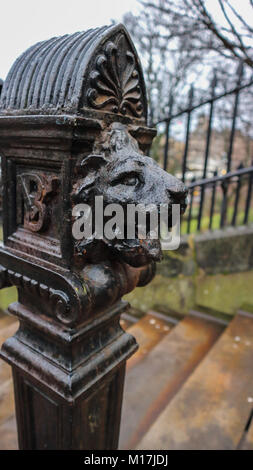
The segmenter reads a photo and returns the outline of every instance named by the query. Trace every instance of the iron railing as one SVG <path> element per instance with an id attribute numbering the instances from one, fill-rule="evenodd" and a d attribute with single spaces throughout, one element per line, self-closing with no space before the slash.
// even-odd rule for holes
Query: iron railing
<path id="1" fill-rule="evenodd" d="M 187 215 L 187 224 L 186 231 L 189 235 L 193 230 L 192 224 L 195 219 L 195 230 L 201 230 L 202 215 L 204 200 L 204 195 L 208 195 L 207 201 L 208 207 L 206 208 L 208 212 L 208 222 L 204 228 L 211 230 L 214 228 L 222 228 L 227 225 L 233 226 L 249 224 L 250 219 L 250 211 L 252 191 L 253 175 L 253 166 L 246 168 L 240 168 L 236 171 L 230 172 L 224 175 L 214 175 L 214 177 L 191 182 L 188 186 L 189 190 L 189 205 Z M 228 200 L 232 198 L 232 203 L 230 207 L 231 211 L 228 211 Z M 214 214 L 218 217 L 213 226 Z M 241 209 L 240 215 L 240 219 L 238 222 L 238 214 L 239 208 Z M 219 202 L 219 211 L 214 209 Z M 196 213 L 195 218 L 193 215 L 194 208 Z"/>
<path id="2" fill-rule="evenodd" d="M 239 167 L 237 171 L 231 173 L 233 149 L 235 137 L 236 123 L 238 116 L 238 108 L 240 92 L 245 89 L 253 86 L 253 79 L 247 82 L 242 84 L 243 72 L 243 64 L 241 63 L 237 69 L 236 85 L 229 90 L 219 94 L 215 92 L 217 85 L 217 78 L 215 73 L 211 82 L 211 89 L 210 96 L 196 104 L 193 103 L 194 93 L 194 87 L 191 86 L 188 97 L 188 105 L 185 109 L 180 110 L 173 114 L 173 98 L 170 99 L 168 117 L 157 122 L 156 125 L 165 124 L 165 141 L 163 159 L 163 168 L 167 171 L 169 160 L 171 126 L 174 120 L 181 116 L 186 115 L 186 120 L 184 146 L 181 165 L 181 178 L 185 182 L 188 169 L 188 163 L 190 136 L 192 113 L 196 110 L 208 104 L 209 106 L 208 120 L 204 153 L 203 158 L 202 179 L 198 181 L 186 182 L 189 187 L 190 199 L 188 210 L 186 214 L 187 224 L 186 232 L 196 231 L 220 227 L 227 225 L 236 225 L 238 217 L 238 209 L 243 210 L 243 217 L 240 212 L 239 224 L 246 223 L 252 219 L 249 217 L 250 211 L 252 188 L 252 167 L 244 168 Z M 213 127 L 214 107 L 214 103 L 230 95 L 234 95 L 234 101 L 232 113 L 232 122 L 230 132 L 228 148 L 226 156 L 226 174 L 221 176 L 215 170 L 213 178 L 207 177 L 207 172 L 210 153 L 210 146 Z M 247 192 L 245 205 L 242 209 L 241 197 Z M 213 224 L 214 214 L 219 217 L 219 221 Z M 203 228 L 202 222 L 202 218 L 205 211 L 205 223 Z M 192 219 L 196 219 L 193 227 L 192 223 Z M 231 187 L 236 187 L 235 194 Z M 208 201 L 204 201 L 208 193 Z M 231 204 L 231 199 L 234 195 L 234 200 Z M 249 176 L 245 181 L 245 175 Z M 229 217 L 231 210 L 233 215 Z M 228 202 L 230 202 L 230 206 L 228 209 Z M 209 208 L 206 207 L 209 202 Z"/>

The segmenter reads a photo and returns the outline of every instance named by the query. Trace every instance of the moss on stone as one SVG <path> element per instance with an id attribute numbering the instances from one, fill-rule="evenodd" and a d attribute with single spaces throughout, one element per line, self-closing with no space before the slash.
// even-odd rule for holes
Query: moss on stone
<path id="1" fill-rule="evenodd" d="M 153 282 L 144 288 L 136 289 L 125 298 L 134 306 L 144 311 L 159 308 L 163 311 L 172 310 L 185 314 L 189 309 L 196 305 L 201 306 L 229 314 L 234 314 L 244 303 L 253 304 L 251 290 L 253 275 L 251 270 L 253 263 L 253 246 L 252 227 L 240 227 L 222 231 L 210 232 L 196 236 L 191 235 L 183 242 L 178 250 L 164 252 L 164 259 L 157 267 L 157 274 Z"/>
<path id="2" fill-rule="evenodd" d="M 233 314 L 246 303 L 251 304 L 253 303 L 252 297 L 253 271 L 248 272 L 243 272 L 230 274 L 202 275 L 198 276 L 196 292 L 196 303 L 228 314 Z"/>
<path id="3" fill-rule="evenodd" d="M 163 261 L 157 265 L 157 274 L 153 281 L 145 287 L 136 289 L 124 298 L 131 303 L 132 307 L 145 312 L 151 309 L 156 309 L 164 312 L 175 311 L 181 313 L 186 313 L 196 305 L 232 315 L 245 304 L 253 305 L 252 297 L 253 273 L 252 269 L 253 263 L 253 227 L 239 227 L 234 229 L 205 233 L 197 236 L 193 235 L 182 241 L 181 245 L 177 251 L 165 251 Z M 9 304 L 17 299 L 17 290 L 13 287 L 0 291 L 0 308 L 5 309 Z"/>
<path id="4" fill-rule="evenodd" d="M 187 313 L 188 310 L 194 306 L 195 296 L 195 288 L 193 279 L 190 277 L 181 276 L 176 278 L 170 278 L 157 274 L 153 281 L 145 287 L 137 288 L 132 292 L 124 297 L 134 308 L 137 308 L 145 312 L 151 309 L 157 309 L 161 308 L 163 310 L 167 308 L 182 313 Z"/>
<path id="5" fill-rule="evenodd" d="M 8 288 L 7 288 L 0 290 L 0 307 L 3 311 L 4 310 L 7 308 L 10 303 L 17 301 L 17 291 L 16 287 L 10 287 Z"/>

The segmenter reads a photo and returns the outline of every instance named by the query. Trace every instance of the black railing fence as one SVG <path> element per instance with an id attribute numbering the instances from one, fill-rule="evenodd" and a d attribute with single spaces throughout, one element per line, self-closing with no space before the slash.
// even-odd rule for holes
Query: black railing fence
<path id="1" fill-rule="evenodd" d="M 183 221 L 185 233 L 209 229 L 222 228 L 228 225 L 232 226 L 246 224 L 253 221 L 251 203 L 253 174 L 253 165 L 245 168 L 240 164 L 235 171 L 231 171 L 232 167 L 232 161 L 238 112 L 238 106 L 241 91 L 252 88 L 253 83 L 252 79 L 243 84 L 243 67 L 241 63 L 237 70 L 236 85 L 229 90 L 222 93 L 216 93 L 217 85 L 217 76 L 213 74 L 208 98 L 195 104 L 193 100 L 194 96 L 194 86 L 190 87 L 187 107 L 173 114 L 173 97 L 169 102 L 169 112 L 168 117 L 157 122 L 158 129 L 161 124 L 165 124 L 165 141 L 163 151 L 163 168 L 167 171 L 170 156 L 171 126 L 180 116 L 186 116 L 185 127 L 184 149 L 182 153 L 181 164 L 181 174 L 177 174 L 189 186 L 189 205 Z M 217 170 L 212 171 L 213 177 L 210 177 L 210 171 L 207 171 L 210 155 L 210 147 L 213 129 L 214 111 L 215 103 L 229 96 L 233 99 L 233 105 L 231 113 L 231 124 L 223 174 L 219 175 Z M 206 115 L 207 122 L 202 162 L 201 176 L 187 178 L 189 150 L 191 135 L 191 122 L 194 111 L 209 105 L 209 111 Z M 253 153 L 250 158 L 253 160 Z M 238 157 L 240 162 L 240 154 Z"/>
<path id="2" fill-rule="evenodd" d="M 250 211 L 252 191 L 253 173 L 253 166 L 246 168 L 240 168 L 236 171 L 227 173 L 219 176 L 217 174 L 212 178 L 206 178 L 196 181 L 191 182 L 188 186 L 189 190 L 189 206 L 187 216 L 187 222 L 186 233 L 191 233 L 194 229 L 198 231 L 201 230 L 202 215 L 203 211 L 204 194 L 206 197 L 208 216 L 207 223 L 204 228 L 210 230 L 214 228 L 222 228 L 226 226 L 246 225 L 250 220 Z M 219 211 L 214 211 L 218 203 Z M 195 216 L 193 219 L 193 208 L 195 208 Z M 228 202 L 231 202 L 230 206 L 228 211 Z M 240 218 L 237 216 L 240 208 Z M 192 227 L 195 218 L 195 228 Z M 214 223 L 214 215 L 216 217 Z"/>
<path id="3" fill-rule="evenodd" d="M 177 175 L 186 183 L 189 189 L 189 203 L 187 211 L 182 221 L 183 231 L 188 234 L 192 232 L 222 228 L 226 226 L 244 225 L 253 222 L 252 194 L 253 174 L 253 166 L 244 168 L 241 163 L 235 171 L 231 171 L 233 150 L 240 93 L 253 85 L 253 79 L 242 84 L 243 70 L 242 63 L 238 68 L 235 86 L 223 93 L 216 93 L 217 79 L 214 73 L 210 86 L 211 92 L 208 98 L 197 103 L 193 103 L 194 93 L 194 86 L 190 87 L 188 98 L 188 106 L 173 114 L 173 97 L 170 98 L 168 117 L 157 122 L 157 126 L 165 123 L 165 142 L 163 152 L 163 168 L 167 171 L 170 153 L 171 126 L 176 119 L 182 116 L 186 116 L 184 147 L 181 160 L 181 175 Z M 213 178 L 210 174 L 207 170 L 209 161 L 211 139 L 213 130 L 214 108 L 216 102 L 228 96 L 234 96 L 231 125 L 229 136 L 228 148 L 226 156 L 226 174 L 219 175 L 217 170 L 213 171 Z M 193 112 L 206 106 L 209 105 L 209 112 L 207 116 L 207 126 L 203 156 L 203 163 L 201 171 L 201 179 L 194 177 L 189 181 L 187 177 L 188 167 L 189 148 L 191 135 L 191 123 Z M 4 81 L 0 79 L 0 95 Z M 1 192 L 1 166 L 0 168 L 0 194 Z M 1 211 L 1 193 L 0 195 L 0 213 Z M 251 164 L 253 165 L 253 154 Z"/>

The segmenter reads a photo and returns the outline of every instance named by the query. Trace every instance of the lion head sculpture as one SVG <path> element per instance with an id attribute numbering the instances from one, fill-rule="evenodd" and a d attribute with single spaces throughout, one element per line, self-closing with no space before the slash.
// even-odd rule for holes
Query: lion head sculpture
<path id="1" fill-rule="evenodd" d="M 168 204 L 169 217 L 171 217 L 171 209 L 173 204 L 180 204 L 181 213 L 185 212 L 187 191 L 185 185 L 173 176 L 162 170 L 156 162 L 151 158 L 142 154 L 135 139 L 131 136 L 124 125 L 119 123 L 113 123 L 106 142 L 99 146 L 99 151 L 84 158 L 79 165 L 82 176 L 75 185 L 73 194 L 75 204 L 85 203 L 89 205 L 94 213 L 96 196 L 103 196 L 103 206 L 105 207 L 109 204 L 119 204 L 127 217 L 128 205 L 137 205 L 141 203 L 150 213 L 150 205 L 158 208 L 163 204 Z M 139 235 L 138 221 L 136 219 L 136 229 L 132 239 L 126 238 L 127 223 L 124 227 L 124 234 L 119 237 L 116 233 L 119 227 L 115 226 L 115 237 L 109 240 L 104 236 L 97 240 L 95 228 L 91 237 L 76 241 L 76 248 L 79 253 L 83 254 L 88 262 L 97 263 L 104 259 L 117 258 L 134 267 L 140 267 L 152 261 L 158 261 L 162 258 L 159 238 L 151 238 L 148 229 L 145 238 Z"/>

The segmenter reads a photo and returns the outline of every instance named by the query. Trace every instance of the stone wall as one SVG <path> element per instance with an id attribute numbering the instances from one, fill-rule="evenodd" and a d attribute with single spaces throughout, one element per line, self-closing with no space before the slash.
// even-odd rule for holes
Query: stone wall
<path id="1" fill-rule="evenodd" d="M 154 309 L 166 312 L 174 311 L 186 314 L 190 308 L 201 306 L 229 314 L 234 314 L 236 310 L 246 304 L 253 304 L 252 290 L 253 286 L 253 226 L 245 227 L 228 228 L 223 230 L 188 236 L 187 238 L 183 239 L 180 248 L 176 251 L 164 252 L 164 260 L 157 267 L 157 274 L 154 280 L 146 287 L 138 289 L 125 297 L 133 307 L 146 311 L 150 309 Z"/>
<path id="2" fill-rule="evenodd" d="M 164 252 L 164 260 L 157 267 L 157 273 L 155 278 L 148 286 L 136 289 L 124 298 L 130 302 L 132 306 L 145 312 L 150 309 L 154 309 L 167 313 L 173 312 L 186 313 L 193 307 L 201 306 L 229 314 L 234 314 L 236 310 L 245 304 L 253 306 L 253 226 L 247 227 L 228 228 L 221 231 L 208 232 L 198 235 L 192 235 L 183 239 L 180 248 L 175 251 Z M 16 289 L 12 287 L 0 291 L 0 308 L 4 309 L 17 298 Z"/>

